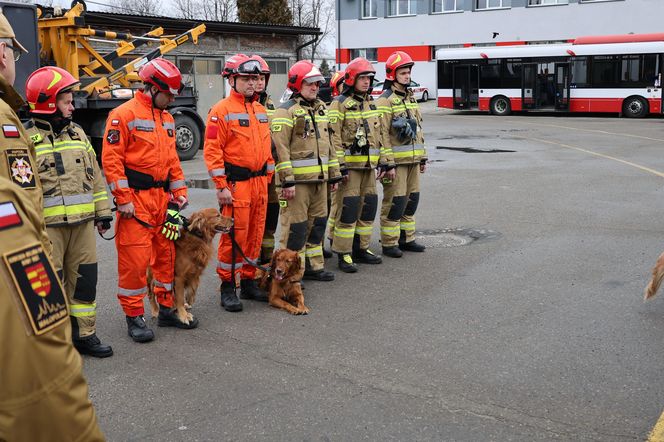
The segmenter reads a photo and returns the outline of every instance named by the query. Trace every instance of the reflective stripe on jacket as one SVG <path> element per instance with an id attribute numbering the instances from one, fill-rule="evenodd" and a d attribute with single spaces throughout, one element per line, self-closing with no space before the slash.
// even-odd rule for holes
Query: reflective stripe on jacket
<path id="1" fill-rule="evenodd" d="M 35 144 L 37 168 L 42 185 L 43 197 L 43 212 L 46 225 L 50 227 L 66 225 L 73 225 L 95 219 L 112 219 L 106 187 L 97 161 L 95 152 L 82 128 L 73 122 L 67 126 L 56 136 L 48 122 L 35 118 L 33 126 L 28 129 L 28 134 Z"/>
<path id="2" fill-rule="evenodd" d="M 390 89 L 385 90 L 377 101 L 377 105 L 383 120 L 383 126 L 389 129 L 384 131 L 383 135 L 384 145 L 391 148 L 394 156 L 394 160 L 396 164 L 413 164 L 422 162 L 427 160 L 426 148 L 424 142 L 421 113 L 417 102 L 413 95 L 412 90 L 407 89 L 405 93 L 398 90 L 394 83 Z M 402 140 L 392 125 L 393 118 L 411 118 L 417 120 L 417 132 L 415 138 L 407 140 Z"/>
<path id="3" fill-rule="evenodd" d="M 348 169 L 368 169 L 380 166 L 393 166 L 394 162 L 391 149 L 383 146 L 383 131 L 381 114 L 370 95 L 361 96 L 355 95 L 340 95 L 334 99 L 330 106 L 329 115 L 333 144 L 339 161 Z M 363 133 L 366 145 L 359 150 L 357 143 L 361 137 Z"/>
<path id="4" fill-rule="evenodd" d="M 299 96 L 281 105 L 275 113 L 271 123 L 272 139 L 276 146 L 278 159 L 276 170 L 279 184 L 293 183 L 307 183 L 322 182 L 340 177 L 340 167 L 336 152 L 331 143 L 331 133 L 329 129 L 329 120 L 325 103 L 321 100 L 310 103 Z"/>
<path id="5" fill-rule="evenodd" d="M 209 111 L 207 121 L 204 148 L 204 156 L 208 171 L 218 190 L 227 187 L 226 162 L 236 166 L 248 169 L 253 172 L 260 171 L 265 165 L 267 170 L 268 182 L 274 173 L 274 162 L 271 151 L 271 143 L 268 116 L 265 108 L 257 101 L 246 102 L 244 96 L 232 90 L 230 95 L 216 103 Z"/>

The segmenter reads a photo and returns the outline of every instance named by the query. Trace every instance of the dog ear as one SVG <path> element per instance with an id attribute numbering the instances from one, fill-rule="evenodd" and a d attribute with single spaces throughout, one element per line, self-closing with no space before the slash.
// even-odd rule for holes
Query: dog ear
<path id="1" fill-rule="evenodd" d="M 276 267 L 276 262 L 279 255 L 282 251 L 280 248 L 279 250 L 275 250 L 273 251 L 272 258 L 270 264 L 270 270 L 269 274 L 272 275 Z"/>
<path id="2" fill-rule="evenodd" d="M 298 253 L 298 252 L 293 251 L 295 258 L 294 264 L 292 265 L 290 275 L 288 276 L 295 276 L 299 275 L 301 267 L 301 259 Z"/>
<path id="3" fill-rule="evenodd" d="M 202 233 L 202 230 L 204 222 L 204 218 L 197 213 L 194 213 L 190 219 L 189 221 L 188 230 L 192 232 L 197 232 Z"/>

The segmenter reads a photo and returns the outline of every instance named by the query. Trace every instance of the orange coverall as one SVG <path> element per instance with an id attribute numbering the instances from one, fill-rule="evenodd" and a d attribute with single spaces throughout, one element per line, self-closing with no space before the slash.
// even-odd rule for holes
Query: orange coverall
<path id="1" fill-rule="evenodd" d="M 248 259 L 256 261 L 260 252 L 265 222 L 267 203 L 267 184 L 274 173 L 274 161 L 272 157 L 270 132 L 266 109 L 256 101 L 246 102 L 242 95 L 233 90 L 230 96 L 221 100 L 212 107 L 208 115 L 204 149 L 204 157 L 209 172 L 218 190 L 228 187 L 232 194 L 234 204 L 223 206 L 222 215 L 234 217 L 235 239 Z M 231 282 L 232 246 L 230 235 L 223 235 L 219 243 L 217 271 L 222 281 Z M 255 268 L 246 264 L 238 251 L 235 251 L 235 269 L 242 279 L 253 279 L 255 275 Z M 237 168 L 243 168 L 242 174 L 251 173 L 252 177 L 245 179 L 238 178 Z"/>
<path id="2" fill-rule="evenodd" d="M 187 195 L 184 177 L 176 151 L 174 118 L 170 113 L 153 107 L 150 97 L 139 91 L 135 97 L 112 111 L 107 119 L 105 137 L 103 145 L 102 160 L 107 182 L 118 206 L 132 201 L 136 210 L 133 218 L 122 218 L 118 212 L 115 239 L 118 257 L 118 298 L 126 316 L 144 315 L 143 297 L 147 294 L 146 269 L 150 265 L 154 276 L 155 292 L 158 302 L 167 307 L 173 306 L 172 289 L 175 254 L 174 243 L 161 233 L 171 193 L 175 198 Z M 135 175 L 136 171 L 157 182 L 147 189 L 137 189 Z"/>

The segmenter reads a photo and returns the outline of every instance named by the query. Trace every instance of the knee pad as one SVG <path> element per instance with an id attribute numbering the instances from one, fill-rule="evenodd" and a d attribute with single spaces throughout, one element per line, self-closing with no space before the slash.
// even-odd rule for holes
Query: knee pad
<path id="1" fill-rule="evenodd" d="M 347 224 L 351 224 L 355 223 L 358 219 L 359 208 L 360 200 L 360 196 L 351 196 L 343 198 L 341 211 L 340 222 Z"/>
<path id="2" fill-rule="evenodd" d="M 320 244 L 324 236 L 327 222 L 327 217 L 318 217 L 314 219 L 311 231 L 308 240 L 309 244 Z"/>
<path id="3" fill-rule="evenodd" d="M 279 203 L 268 203 L 267 206 L 266 219 L 265 226 L 265 230 L 274 232 L 277 228 L 278 223 L 279 211 L 280 210 Z"/>
<path id="4" fill-rule="evenodd" d="M 97 263 L 93 263 L 89 264 L 80 264 L 77 271 L 79 275 L 77 279 L 73 297 L 77 300 L 88 302 L 94 302 L 96 298 L 96 289 L 98 274 L 98 270 Z"/>
<path id="5" fill-rule="evenodd" d="M 378 198 L 378 194 L 366 194 L 364 197 L 364 203 L 362 207 L 362 212 L 359 220 L 373 222 L 375 218 L 377 212 Z"/>
<path id="6" fill-rule="evenodd" d="M 405 210 L 408 199 L 408 197 L 404 195 L 405 196 L 394 196 L 392 199 L 390 210 L 386 218 L 390 221 L 399 221 L 403 215 Z"/>
<path id="7" fill-rule="evenodd" d="M 307 220 L 299 223 L 291 223 L 289 229 L 289 235 L 286 247 L 291 250 L 298 251 L 305 247 L 306 240 L 306 236 L 308 224 Z"/>
<path id="8" fill-rule="evenodd" d="M 404 215 L 410 216 L 414 215 L 417 209 L 419 201 L 420 193 L 418 192 L 413 192 L 409 194 L 408 198 L 408 202 L 405 209 Z"/>

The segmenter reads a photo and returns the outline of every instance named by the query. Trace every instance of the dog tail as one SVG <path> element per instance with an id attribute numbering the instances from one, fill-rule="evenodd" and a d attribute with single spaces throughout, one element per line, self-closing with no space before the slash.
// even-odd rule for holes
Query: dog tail
<path id="1" fill-rule="evenodd" d="M 645 289 L 644 294 L 644 302 L 655 297 L 663 279 L 664 279 L 664 252 L 659 257 L 654 268 L 652 272 L 652 277 L 650 281 Z"/>

